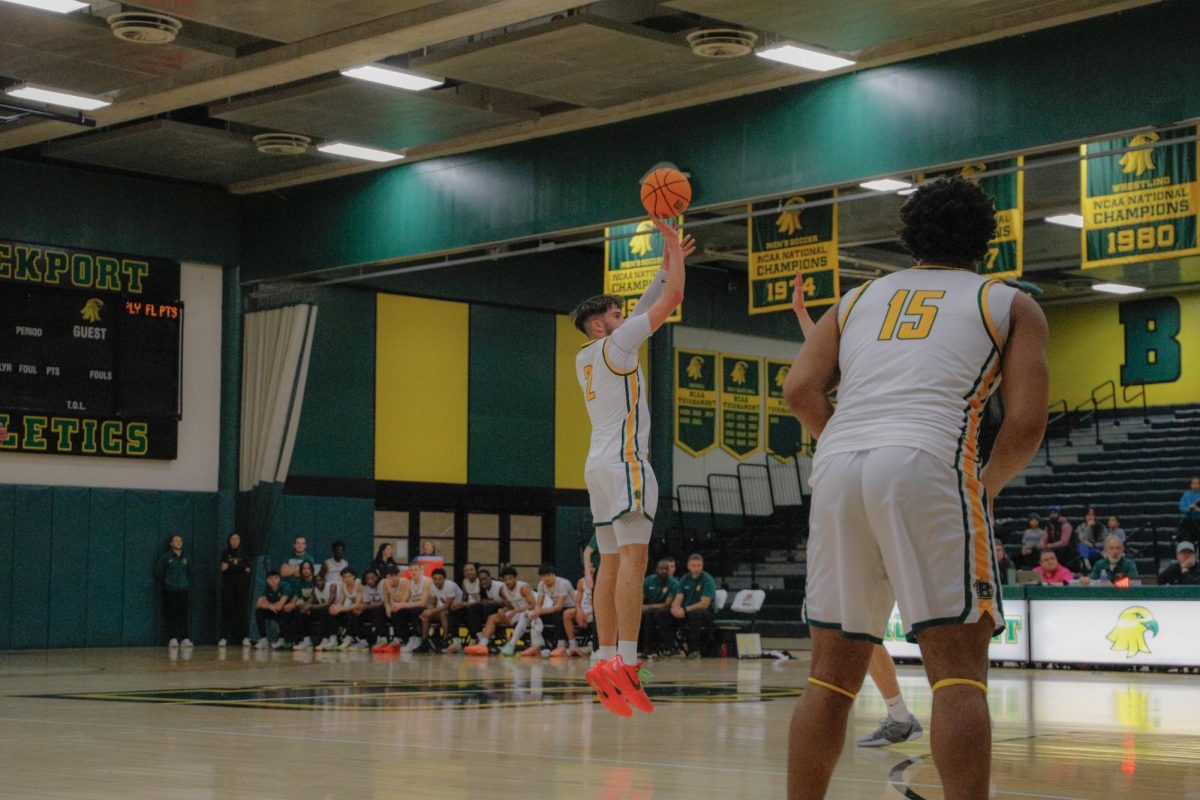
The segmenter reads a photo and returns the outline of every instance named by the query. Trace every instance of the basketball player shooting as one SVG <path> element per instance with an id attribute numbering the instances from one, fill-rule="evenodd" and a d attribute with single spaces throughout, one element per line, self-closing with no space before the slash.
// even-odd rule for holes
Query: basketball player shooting
<path id="1" fill-rule="evenodd" d="M 690 235 L 681 240 L 678 232 L 660 218 L 652 218 L 664 241 L 664 262 L 628 320 L 623 315 L 621 298 L 605 294 L 584 300 L 573 312 L 574 325 L 589 338 L 576 359 L 577 376 L 593 428 L 585 473 L 601 562 L 592 598 L 599 641 L 598 660 L 587 672 L 587 678 L 604 707 L 618 716 L 633 716 L 633 707 L 650 714 L 654 708 L 643 687 L 645 675 L 637 658 L 637 641 L 641 621 L 642 587 L 659 488 L 648 460 L 650 419 L 644 375 L 638 360 L 639 346 L 658 329 L 683 300 L 685 277 L 684 259 L 696 249 Z"/>
<path id="2" fill-rule="evenodd" d="M 818 322 L 789 372 L 784 394 L 800 421 L 820 440 L 814 460 L 807 607 L 814 642 L 809 685 L 797 706 L 789 729 L 789 800 L 823 799 L 844 743 L 848 715 L 895 601 L 906 626 L 906 636 L 919 645 L 933 693 L 931 748 L 947 800 L 983 800 L 989 793 L 991 734 L 986 700 L 989 639 L 1004 627 L 1000 582 L 993 552 L 990 501 L 1027 463 L 1039 447 L 1045 427 L 1048 386 L 1046 319 L 1034 301 L 1011 287 L 975 274 L 996 228 L 992 201 L 975 183 L 958 177 L 921 186 L 903 205 L 901 239 L 918 264 L 855 288 Z M 980 469 L 978 435 L 984 405 L 1000 386 L 1006 415 L 987 464 Z M 827 394 L 839 386 L 836 412 Z"/>

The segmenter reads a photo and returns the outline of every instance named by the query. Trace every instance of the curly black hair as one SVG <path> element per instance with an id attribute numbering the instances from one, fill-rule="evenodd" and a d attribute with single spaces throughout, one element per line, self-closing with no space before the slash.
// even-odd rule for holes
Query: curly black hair
<path id="1" fill-rule="evenodd" d="M 961 177 L 938 179 L 925 184 L 909 197 L 901 209 L 902 226 L 899 233 L 902 244 L 918 261 L 972 268 L 987 255 L 988 243 L 994 236 L 996 229 L 994 202 L 976 183 Z"/>

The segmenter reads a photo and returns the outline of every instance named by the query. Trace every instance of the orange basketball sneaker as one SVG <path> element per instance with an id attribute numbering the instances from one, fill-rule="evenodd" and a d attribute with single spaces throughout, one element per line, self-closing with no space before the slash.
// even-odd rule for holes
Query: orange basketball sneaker
<path id="1" fill-rule="evenodd" d="M 632 706 L 645 713 L 650 714 L 654 713 L 654 706 L 646 694 L 642 680 L 652 677 L 650 673 L 642 667 L 641 661 L 635 666 L 626 665 L 619 655 L 606 662 L 601 662 L 600 666 L 604 677 L 621 695 Z"/>
<path id="2" fill-rule="evenodd" d="M 589 668 L 585 674 L 587 680 L 597 694 L 597 698 L 606 709 L 618 716 L 625 717 L 633 717 L 633 710 L 626 701 L 624 697 L 609 681 L 608 675 L 605 670 L 608 661 L 599 661 Z"/>
<path id="3" fill-rule="evenodd" d="M 465 647 L 463 651 L 465 655 L 489 656 L 488 646 L 484 644 L 476 644 Z"/>

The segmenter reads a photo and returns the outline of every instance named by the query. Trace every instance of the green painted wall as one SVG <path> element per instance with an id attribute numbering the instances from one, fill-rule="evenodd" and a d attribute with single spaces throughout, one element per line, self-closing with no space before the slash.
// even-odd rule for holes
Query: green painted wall
<path id="1" fill-rule="evenodd" d="M 162 643 L 161 600 L 152 569 L 171 534 L 182 534 L 192 567 L 192 633 L 197 644 L 215 641 L 218 601 L 217 494 L 210 493 L 162 492 L 61 487 L 0 485 L 0 650 L 94 646 L 151 645 Z"/>
<path id="2" fill-rule="evenodd" d="M 1200 19 L 1191 0 L 1175 0 L 1077 24 L 769 92 L 647 118 L 250 197 L 245 200 L 244 277 L 250 279 L 309 269 L 372 262 L 640 216 L 634 185 L 647 166 L 667 158 L 694 172 L 698 206 L 848 182 L 862 178 L 1200 116 L 1200 70 L 1197 65 Z M 1112 60 L 1120 53 L 1142 53 L 1146 57 Z"/>
<path id="3" fill-rule="evenodd" d="M 347 546 L 347 560 L 359 572 L 368 567 L 373 557 L 374 513 L 374 499 L 304 496 L 285 495 L 273 520 L 270 535 L 269 565 L 276 568 L 292 554 L 295 536 L 306 537 L 308 549 L 318 564 L 330 556 L 332 543 L 336 540 L 343 540 Z"/>
<path id="4" fill-rule="evenodd" d="M 469 326 L 468 483 L 553 487 L 554 483 L 555 365 L 555 320 L 549 313 L 477 305 L 471 305 Z"/>

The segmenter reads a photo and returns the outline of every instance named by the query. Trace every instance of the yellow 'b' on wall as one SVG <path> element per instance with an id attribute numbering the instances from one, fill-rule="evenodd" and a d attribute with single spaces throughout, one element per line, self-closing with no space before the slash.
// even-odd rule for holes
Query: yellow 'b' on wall
<path id="1" fill-rule="evenodd" d="M 378 480 L 410 481 L 466 484 L 468 474 L 468 395 L 469 305 L 388 294 L 377 295 L 375 474 Z"/>

